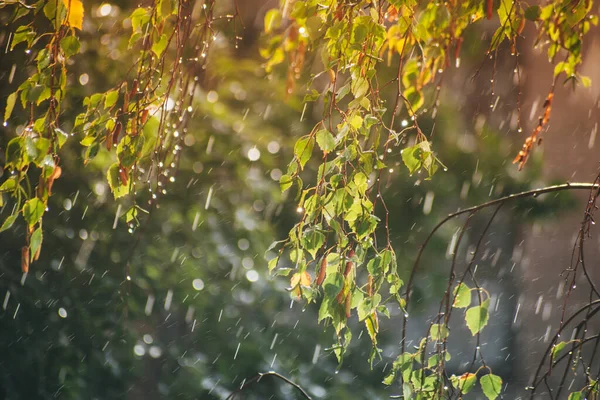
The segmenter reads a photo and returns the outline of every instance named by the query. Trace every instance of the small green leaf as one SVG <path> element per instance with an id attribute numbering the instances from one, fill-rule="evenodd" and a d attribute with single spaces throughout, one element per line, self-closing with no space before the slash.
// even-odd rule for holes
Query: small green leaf
<path id="1" fill-rule="evenodd" d="M 403 385 L 402 390 L 403 388 L 403 395 L 404 399 L 411 399 L 413 398 L 412 393 L 413 395 L 412 387 L 410 384 L 405 382 Z"/>
<path id="2" fill-rule="evenodd" d="M 162 34 L 159 39 L 159 40 L 154 42 L 151 49 L 154 54 L 158 57 L 161 57 L 165 50 L 166 50 L 168 43 L 168 38 L 166 34 Z"/>
<path id="3" fill-rule="evenodd" d="M 453 293 L 455 297 L 454 300 L 453 307 L 458 308 L 463 308 L 468 307 L 471 303 L 471 292 L 469 287 L 466 284 L 462 283 L 455 288 Z"/>
<path id="4" fill-rule="evenodd" d="M 484 393 L 489 400 L 494 400 L 500 395 L 502 387 L 502 379 L 498 376 L 492 374 L 488 374 L 480 378 L 480 384 Z"/>
<path id="5" fill-rule="evenodd" d="M 288 175 L 282 175 L 280 179 L 280 188 L 282 192 L 284 192 L 291 187 L 293 183 L 293 179 Z"/>
<path id="6" fill-rule="evenodd" d="M 15 176 L 9 178 L 4 182 L 0 186 L 0 192 L 10 192 L 14 190 L 17 186 L 17 180 Z"/>
<path id="7" fill-rule="evenodd" d="M 566 70 L 567 64 L 567 63 L 563 61 L 557 63 L 554 69 L 554 77 L 558 76 L 561 73 Z"/>
<path id="8" fill-rule="evenodd" d="M 580 76 L 579 78 L 581 83 L 583 87 L 588 88 L 591 86 L 592 82 L 591 78 L 590 78 L 586 76 Z"/>
<path id="9" fill-rule="evenodd" d="M 443 324 L 433 324 L 431 327 L 430 331 L 430 335 L 432 339 L 434 341 L 446 339 L 449 335 L 449 331 L 448 327 Z"/>
<path id="10" fill-rule="evenodd" d="M 120 171 L 121 167 L 120 167 L 119 163 L 114 163 L 109 169 L 107 173 L 107 180 L 115 199 L 117 199 L 126 195 L 129 193 L 129 185 L 123 185 L 120 176 Z"/>
<path id="11" fill-rule="evenodd" d="M 568 400 L 585 400 L 585 398 L 582 392 L 580 391 L 578 392 L 574 392 L 569 395 Z"/>
<path id="12" fill-rule="evenodd" d="M 458 377 L 453 375 L 451 379 L 453 386 L 461 391 L 461 393 L 466 394 L 473 389 L 477 381 L 477 377 L 476 374 L 470 373 L 466 373 Z"/>
<path id="13" fill-rule="evenodd" d="M 22 211 L 23 213 L 23 217 L 30 227 L 34 225 L 40 221 L 44 213 L 45 209 L 44 203 L 39 198 L 35 197 L 27 201 L 23 207 Z"/>
<path id="14" fill-rule="evenodd" d="M 137 207 L 134 206 L 130 208 L 129 209 L 125 214 L 126 222 L 129 223 L 132 221 L 137 220 L 137 217 L 138 211 Z"/>
<path id="15" fill-rule="evenodd" d="M 474 336 L 478 333 L 487 325 L 489 317 L 489 312 L 488 312 L 490 300 L 486 299 L 480 306 L 473 307 L 467 310 L 465 318 L 466 324 Z"/>
<path id="16" fill-rule="evenodd" d="M 552 357 L 553 359 L 565 348 L 568 343 L 569 342 L 564 342 L 560 342 L 553 346 L 552 351 Z"/>
<path id="17" fill-rule="evenodd" d="M 307 136 L 299 139 L 296 143 L 294 147 L 294 154 L 300 165 L 302 169 L 311 157 L 315 139 L 311 136 Z"/>
<path id="18" fill-rule="evenodd" d="M 268 268 L 269 272 L 272 272 L 276 267 L 278 263 L 279 257 L 273 257 L 272 259 L 268 261 Z"/>
<path id="19" fill-rule="evenodd" d="M 62 130 L 58 128 L 55 128 L 54 131 L 55 134 L 57 139 L 59 148 L 61 148 L 64 144 L 68 138 L 69 136 L 67 133 Z"/>
<path id="20" fill-rule="evenodd" d="M 410 106 L 409 111 L 411 114 L 416 112 L 423 106 L 424 102 L 424 95 L 413 86 L 412 86 L 404 91 L 404 95 L 408 102 Z"/>
<path id="21" fill-rule="evenodd" d="M 118 99 L 119 95 L 119 91 L 117 90 L 113 90 L 106 92 L 104 104 L 104 109 L 109 109 L 115 105 Z"/>
<path id="22" fill-rule="evenodd" d="M 367 93 L 369 87 L 369 83 L 367 79 L 360 77 L 353 80 L 351 86 L 351 91 L 355 98 L 359 98 L 363 96 Z"/>
<path id="23" fill-rule="evenodd" d="M 31 236 L 30 241 L 30 250 L 31 260 L 32 262 L 34 258 L 41 246 L 43 240 L 43 236 L 41 227 L 38 227 L 33 233 Z"/>
<path id="24" fill-rule="evenodd" d="M 324 153 L 328 153 L 335 149 L 335 139 L 331 133 L 326 129 L 320 129 L 316 134 L 316 139 L 317 143 L 321 149 Z"/>
<path id="25" fill-rule="evenodd" d="M 365 297 L 363 301 L 357 306 L 359 321 L 365 320 L 368 317 L 374 312 L 375 312 L 377 307 L 381 301 L 381 294 L 375 294 L 371 297 Z"/>
<path id="26" fill-rule="evenodd" d="M 31 88 L 27 94 L 27 99 L 28 101 L 33 103 L 38 102 L 38 101 L 42 95 L 45 89 L 45 87 L 46 86 L 37 84 Z"/>
<path id="27" fill-rule="evenodd" d="M 6 155 L 5 168 L 11 167 L 15 169 L 20 169 L 22 164 L 27 162 L 25 161 L 22 156 L 24 145 L 24 138 L 19 136 L 11 139 L 7 145 L 6 150 Z"/>
<path id="28" fill-rule="evenodd" d="M 60 46 L 64 53 L 67 58 L 79 53 L 80 49 L 80 42 L 76 36 L 65 36 L 60 42 Z"/>
<path id="29" fill-rule="evenodd" d="M 334 298 L 342 289 L 344 282 L 343 276 L 338 272 L 334 272 L 328 274 L 322 286 L 323 286 L 326 298 Z"/>
<path id="30" fill-rule="evenodd" d="M 14 108 L 14 106 L 16 102 L 17 96 L 17 92 L 13 92 L 8 96 L 4 115 L 4 120 L 7 121 L 10 117 Z"/>
<path id="31" fill-rule="evenodd" d="M 281 13 L 279 9 L 271 9 L 265 14 L 264 21 L 264 29 L 265 33 L 269 33 L 276 29 L 280 26 L 282 19 Z"/>
<path id="32" fill-rule="evenodd" d="M 6 230 L 10 229 L 16 220 L 19 214 L 14 214 L 7 217 L 0 228 L 0 232 L 6 231 Z"/>
<path id="33" fill-rule="evenodd" d="M 145 137 L 143 135 L 133 136 L 127 135 L 120 141 L 117 147 L 117 156 L 122 165 L 128 168 L 134 165 L 136 161 L 138 161 L 141 156 L 142 155 Z"/>
<path id="34" fill-rule="evenodd" d="M 540 17 L 541 13 L 541 9 L 539 5 L 535 5 L 527 8 L 524 13 L 525 18 L 531 21 L 537 21 Z"/>
<path id="35" fill-rule="evenodd" d="M 350 120 L 349 122 L 352 127 L 356 130 L 357 130 L 362 126 L 363 122 L 363 118 L 359 115 L 354 115 Z"/>
<path id="36" fill-rule="evenodd" d="M 305 250 L 311 254 L 313 258 L 316 258 L 316 253 L 322 246 L 325 240 L 325 235 L 316 229 L 312 229 L 305 231 L 305 232 L 302 238 L 302 244 Z"/>

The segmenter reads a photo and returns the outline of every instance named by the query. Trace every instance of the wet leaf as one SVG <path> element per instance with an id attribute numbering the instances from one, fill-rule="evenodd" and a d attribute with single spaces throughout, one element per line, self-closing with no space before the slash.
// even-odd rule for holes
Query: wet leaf
<path id="1" fill-rule="evenodd" d="M 471 292 L 469 287 L 466 284 L 462 283 L 455 288 L 453 293 L 455 297 L 454 300 L 453 307 L 458 308 L 464 308 L 468 307 L 471 303 Z"/>
<path id="2" fill-rule="evenodd" d="M 317 143 L 323 152 L 328 153 L 335 149 L 335 140 L 332 134 L 326 129 L 322 129 L 316 132 L 316 139 Z"/>
<path id="3" fill-rule="evenodd" d="M 13 92 L 8 96 L 4 115 L 4 120 L 7 121 L 10 117 L 14 108 L 15 103 L 17 98 L 17 92 Z"/>
<path id="4" fill-rule="evenodd" d="M 473 335 L 475 335 L 478 333 L 488 324 L 489 314 L 488 310 L 490 301 L 491 300 L 487 299 L 479 306 L 473 307 L 467 310 L 465 318 L 468 327 Z"/>
<path id="5" fill-rule="evenodd" d="M 474 387 L 477 381 L 477 375 L 472 373 L 466 373 L 458 377 L 453 375 L 451 378 L 451 381 L 454 387 L 458 389 L 464 394 L 466 394 L 471 391 Z"/>
<path id="6" fill-rule="evenodd" d="M 65 36 L 60 42 L 60 46 L 64 53 L 66 57 L 70 57 L 74 55 L 79 53 L 80 49 L 80 43 L 77 37 L 73 36 Z"/>
<path id="7" fill-rule="evenodd" d="M 531 21 L 536 21 L 540 18 L 541 12 L 541 7 L 537 5 L 535 5 L 527 8 L 524 13 L 525 18 Z"/>
<path id="8" fill-rule="evenodd" d="M 311 158 L 315 139 L 311 136 L 307 136 L 299 139 L 296 143 L 294 147 L 294 154 L 300 165 L 302 169 L 308 161 Z"/>
<path id="9" fill-rule="evenodd" d="M 489 400 L 494 400 L 500 395 L 502 387 L 502 379 L 498 376 L 491 374 L 482 376 L 480 380 L 480 384 L 484 393 Z"/>
<path id="10" fill-rule="evenodd" d="M 38 253 L 41 248 L 42 243 L 43 239 L 43 236 L 41 227 L 38 227 L 33 233 L 31 236 L 30 241 L 30 253 L 31 261 L 33 261 L 35 257 L 37 257 Z"/>
<path id="11" fill-rule="evenodd" d="M 23 216 L 25 220 L 30 227 L 34 225 L 40 221 L 45 211 L 45 207 L 43 201 L 36 197 L 27 201 L 23 207 Z"/>
<path id="12" fill-rule="evenodd" d="M 281 12 L 277 9 L 271 9 L 265 14 L 264 21 L 264 29 L 265 33 L 269 33 L 276 29 L 280 26 L 282 19 Z"/>
<path id="13" fill-rule="evenodd" d="M 115 163 L 108 169 L 107 176 L 107 180 L 115 199 L 117 199 L 127 195 L 129 192 L 129 185 L 123 185 L 121 178 L 121 167 L 119 163 Z"/>
<path id="14" fill-rule="evenodd" d="M 10 229 L 16 220 L 19 214 L 14 214 L 7 217 L 0 228 L 0 232 L 6 231 L 6 230 Z"/>

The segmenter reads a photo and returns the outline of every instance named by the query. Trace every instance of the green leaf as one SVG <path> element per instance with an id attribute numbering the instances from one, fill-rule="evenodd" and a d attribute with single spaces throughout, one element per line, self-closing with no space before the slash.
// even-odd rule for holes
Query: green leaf
<path id="1" fill-rule="evenodd" d="M 355 98 L 359 98 L 363 96 L 367 93 L 369 87 L 369 83 L 367 79 L 360 77 L 353 80 L 351 86 L 351 91 Z"/>
<path id="2" fill-rule="evenodd" d="M 563 341 L 564 342 L 560 342 L 553 346 L 551 355 L 553 359 L 565 348 L 568 343 Z"/>
<path id="3" fill-rule="evenodd" d="M 145 8 L 138 8 L 134 10 L 130 16 L 133 31 L 135 32 L 142 31 L 142 26 L 147 23 L 148 23 L 150 19 L 149 10 Z"/>
<path id="4" fill-rule="evenodd" d="M 365 195 L 366 192 L 368 188 L 368 178 L 364 173 L 360 172 L 359 172 L 354 175 L 353 180 L 354 185 L 355 185 L 357 190 L 360 195 Z"/>
<path id="5" fill-rule="evenodd" d="M 24 141 L 23 137 L 19 137 L 12 138 L 7 145 L 6 152 L 6 159 L 5 168 L 11 167 L 15 169 L 20 169 L 22 165 L 25 161 L 23 160 L 22 153 L 24 146 Z"/>
<path id="6" fill-rule="evenodd" d="M 68 138 L 69 136 L 67 133 L 58 128 L 55 128 L 54 131 L 55 134 L 58 142 L 59 149 L 62 147 Z"/>
<path id="7" fill-rule="evenodd" d="M 409 111 L 411 114 L 417 112 L 419 108 L 423 107 L 424 101 L 424 95 L 413 86 L 412 86 L 404 91 L 404 95 L 410 105 Z"/>
<path id="8" fill-rule="evenodd" d="M 134 207 L 129 208 L 125 215 L 126 223 L 130 223 L 132 221 L 137 220 L 137 217 L 138 211 L 137 207 L 133 206 Z"/>
<path id="9" fill-rule="evenodd" d="M 558 76 L 561 73 L 566 70 L 567 66 L 567 63 L 563 61 L 557 63 L 554 69 L 554 77 Z"/>
<path id="10" fill-rule="evenodd" d="M 390 265 L 393 259 L 393 255 L 391 251 L 385 250 L 370 260 L 367 265 L 367 269 L 370 274 L 377 279 L 378 277 L 387 273 L 390 267 Z"/>
<path id="11" fill-rule="evenodd" d="M 10 192 L 14 190 L 17 186 L 17 180 L 15 176 L 9 178 L 1 185 L 0 186 L 0 192 Z"/>
<path id="12" fill-rule="evenodd" d="M 334 273 L 329 273 L 323 283 L 324 293 L 325 291 L 326 298 L 334 298 L 342 289 L 344 280 L 342 275 L 338 272 L 332 272 Z"/>
<path id="13" fill-rule="evenodd" d="M 480 380 L 480 384 L 484 393 L 489 400 L 495 400 L 500 394 L 502 387 L 502 379 L 498 376 L 491 374 L 482 376 Z"/>
<path id="14" fill-rule="evenodd" d="M 381 295 L 375 294 L 371 297 L 365 297 L 363 301 L 357 306 L 357 310 L 359 319 L 359 321 L 363 321 L 370 315 L 375 312 L 377 307 L 381 301 Z"/>
<path id="15" fill-rule="evenodd" d="M 0 232 L 6 231 L 6 230 L 10 229 L 16 220 L 19 214 L 14 214 L 7 217 L 0 228 Z"/>
<path id="16" fill-rule="evenodd" d="M 49 65 L 51 61 L 51 60 L 50 54 L 47 48 L 45 48 L 40 50 L 36 58 L 38 72 L 41 72 L 46 69 Z"/>
<path id="17" fill-rule="evenodd" d="M 527 8 L 524 13 L 525 18 L 531 21 L 537 21 L 540 17 L 541 13 L 541 9 L 539 5 L 535 5 Z"/>
<path id="18" fill-rule="evenodd" d="M 311 157 L 315 139 L 311 136 L 307 136 L 299 139 L 296 143 L 294 147 L 294 154 L 300 165 L 302 169 Z"/>
<path id="19" fill-rule="evenodd" d="M 404 399 L 412 399 L 413 397 L 412 395 L 413 393 L 411 384 L 405 382 L 402 387 L 403 391 L 403 395 Z"/>
<path id="20" fill-rule="evenodd" d="M 176 5 L 174 0 L 161 0 L 159 1 L 159 5 L 157 8 L 158 13 L 159 11 L 159 16 L 163 17 L 167 17 L 171 14 L 175 14 L 177 10 L 176 9 Z"/>
<path id="21" fill-rule="evenodd" d="M 466 373 L 458 377 L 453 375 L 451 379 L 453 386 L 461 391 L 461 393 L 466 394 L 473 389 L 477 381 L 477 377 L 476 374 L 470 373 Z"/>
<path id="22" fill-rule="evenodd" d="M 268 261 L 268 268 L 269 272 L 272 272 L 276 267 L 278 263 L 279 257 L 277 256 Z"/>
<path id="23" fill-rule="evenodd" d="M 473 307 L 467 310 L 465 318 L 466 324 L 474 336 L 478 333 L 488 324 L 489 314 L 488 310 L 490 301 L 491 300 L 487 299 L 479 306 Z"/>
<path id="24" fill-rule="evenodd" d="M 107 180 L 115 199 L 117 199 L 126 195 L 129 193 L 129 185 L 123 185 L 120 176 L 120 167 L 119 163 L 114 163 L 109 169 L 107 173 Z"/>
<path id="25" fill-rule="evenodd" d="M 282 19 L 281 13 L 279 9 L 271 9 L 265 14 L 264 21 L 264 29 L 265 33 L 269 33 L 276 29 L 280 26 Z"/>
<path id="26" fill-rule="evenodd" d="M 4 115 L 4 121 L 7 121 L 10 117 L 14 108 L 14 106 L 16 102 L 17 96 L 17 92 L 13 92 L 8 96 Z"/>
<path id="27" fill-rule="evenodd" d="M 471 292 L 469 287 L 466 284 L 462 283 L 456 287 L 453 292 L 454 296 L 454 300 L 453 307 L 458 308 L 464 308 L 468 307 L 471 303 Z"/>
<path id="28" fill-rule="evenodd" d="M 582 392 L 580 391 L 578 392 L 574 392 L 569 395 L 568 400 L 585 400 L 585 398 Z"/>
<path id="29" fill-rule="evenodd" d="M 31 260 L 32 262 L 34 258 L 41 246 L 43 240 L 43 236 L 41 227 L 38 227 L 33 233 L 31 236 L 30 241 L 30 250 Z"/>
<path id="30" fill-rule="evenodd" d="M 420 169 L 421 165 L 421 161 L 418 157 L 417 151 L 420 149 L 416 145 L 414 146 L 403 149 L 401 153 L 402 159 L 407 168 L 408 168 L 411 175 L 415 172 Z"/>
<path id="31" fill-rule="evenodd" d="M 35 31 L 31 28 L 27 26 L 19 26 L 14 32 L 14 33 L 10 49 L 13 50 L 15 46 L 22 42 L 27 42 L 27 47 L 30 47 L 36 35 Z"/>
<path id="32" fill-rule="evenodd" d="M 158 57 L 160 58 L 164 52 L 168 45 L 168 38 L 166 34 L 162 34 L 159 39 L 159 40 L 154 42 L 151 49 L 154 54 Z"/>
<path id="33" fill-rule="evenodd" d="M 359 115 L 354 115 L 350 120 L 349 122 L 352 127 L 356 130 L 357 130 L 362 126 L 363 122 L 363 118 Z"/>
<path id="34" fill-rule="evenodd" d="M 80 49 L 80 42 L 76 36 L 67 36 L 60 40 L 60 46 L 63 51 L 65 56 L 68 58 L 74 55 L 79 53 Z"/>
<path id="35" fill-rule="evenodd" d="M 23 213 L 23 217 L 30 227 L 34 225 L 40 221 L 44 213 L 45 209 L 44 203 L 39 198 L 35 197 L 27 201 L 23 207 L 22 211 Z"/>
<path id="36" fill-rule="evenodd" d="M 331 133 L 326 129 L 320 129 L 316 134 L 316 139 L 317 143 L 321 149 L 324 153 L 328 153 L 335 149 L 335 139 Z"/>
<path id="37" fill-rule="evenodd" d="M 142 150 L 144 145 L 144 135 L 133 136 L 127 135 L 120 141 L 117 147 L 117 156 L 121 164 L 122 165 L 128 168 L 135 164 L 136 161 L 138 161 L 142 154 Z"/>
<path id="38" fill-rule="evenodd" d="M 305 232 L 302 238 L 302 244 L 305 250 L 311 254 L 313 258 L 316 258 L 316 253 L 322 246 L 325 240 L 325 235 L 316 229 L 312 229 L 305 231 Z"/>
<path id="39" fill-rule="evenodd" d="M 37 84 L 31 88 L 27 94 L 27 99 L 28 101 L 33 103 L 38 101 L 42 95 L 46 87 L 42 85 Z"/>
<path id="40" fill-rule="evenodd" d="M 119 91 L 117 90 L 113 90 L 106 92 L 104 104 L 104 109 L 109 109 L 115 105 L 118 99 L 119 95 Z"/>
<path id="41" fill-rule="evenodd" d="M 449 335 L 449 331 L 448 327 L 443 324 L 432 324 L 430 331 L 430 335 L 432 339 L 434 341 L 446 339 Z"/>
<path id="42" fill-rule="evenodd" d="M 587 88 L 591 87 L 592 82 L 591 78 L 590 78 L 586 76 L 580 76 L 579 78 L 581 83 L 583 87 Z"/>
<path id="43" fill-rule="evenodd" d="M 284 192 L 289 189 L 292 185 L 293 184 L 293 180 L 290 176 L 286 174 L 287 175 L 282 175 L 280 179 L 280 188 L 282 192 Z"/>

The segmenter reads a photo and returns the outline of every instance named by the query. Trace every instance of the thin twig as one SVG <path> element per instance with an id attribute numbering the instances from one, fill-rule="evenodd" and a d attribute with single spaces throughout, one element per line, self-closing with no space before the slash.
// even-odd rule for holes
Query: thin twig
<path id="1" fill-rule="evenodd" d="M 254 384 L 259 383 L 264 376 L 272 376 L 277 378 L 281 380 L 294 387 L 305 399 L 312 400 L 312 399 L 301 386 L 282 375 L 274 371 L 267 371 L 269 372 L 260 373 L 254 377 L 245 382 L 240 388 L 230 394 L 225 400 L 234 400 L 235 396 L 245 390 L 250 386 Z"/>

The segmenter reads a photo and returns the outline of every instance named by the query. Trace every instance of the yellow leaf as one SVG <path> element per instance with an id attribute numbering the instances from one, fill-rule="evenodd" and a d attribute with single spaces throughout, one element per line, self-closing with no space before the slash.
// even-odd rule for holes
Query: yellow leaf
<path id="1" fill-rule="evenodd" d="M 75 28 L 82 29 L 83 22 L 84 12 L 83 4 L 81 0 L 62 0 L 67 9 L 67 18 L 65 24 Z"/>

